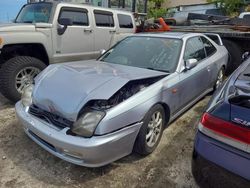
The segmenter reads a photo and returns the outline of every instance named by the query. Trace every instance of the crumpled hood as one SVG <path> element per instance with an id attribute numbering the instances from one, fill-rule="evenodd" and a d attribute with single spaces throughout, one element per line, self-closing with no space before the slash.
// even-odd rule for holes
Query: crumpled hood
<path id="1" fill-rule="evenodd" d="M 73 121 L 76 121 L 78 113 L 89 100 L 100 99 L 107 100 L 129 81 L 158 76 L 167 75 L 167 73 L 156 71 L 139 68 L 120 65 L 89 60 L 90 61 L 82 61 L 57 65 L 51 65 L 36 78 L 36 82 L 33 94 L 33 100 L 34 104 L 47 111 L 49 111 Z"/>
<path id="2" fill-rule="evenodd" d="M 35 31 L 35 25 L 31 24 L 15 23 L 9 23 L 7 24 L 0 24 L 0 32 L 13 32 L 28 31 Z"/>

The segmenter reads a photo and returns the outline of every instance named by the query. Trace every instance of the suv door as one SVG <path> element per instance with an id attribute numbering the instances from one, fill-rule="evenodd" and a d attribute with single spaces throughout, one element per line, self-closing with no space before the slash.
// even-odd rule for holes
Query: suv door
<path id="1" fill-rule="evenodd" d="M 209 89 L 210 81 L 210 76 L 209 61 L 206 57 L 206 53 L 205 51 L 203 42 L 200 37 L 193 37 L 187 40 L 183 60 L 184 58 L 184 62 L 189 59 L 197 59 L 198 61 L 198 65 L 189 70 L 185 70 L 180 73 L 180 86 L 179 90 L 180 100 L 180 106 L 181 108 L 185 106 L 198 97 L 208 89 Z"/>
<path id="2" fill-rule="evenodd" d="M 72 61 L 77 60 L 90 59 L 95 58 L 94 51 L 94 39 L 93 30 L 90 22 L 88 10 L 83 8 L 62 7 L 55 25 L 58 25 L 58 27 L 64 27 L 58 24 L 58 20 L 63 18 L 67 18 L 72 21 L 72 25 L 68 26 L 66 30 L 62 35 L 58 34 L 56 27 L 53 33 L 54 37 L 53 37 L 55 41 L 53 46 L 55 54 L 54 56 L 55 62 Z"/>
<path id="3" fill-rule="evenodd" d="M 114 17 L 112 12 L 100 10 L 94 10 L 94 14 L 95 22 L 96 25 L 94 33 L 95 33 L 95 41 L 94 45 L 95 51 L 99 51 L 98 52 L 102 49 L 108 50 L 110 47 L 113 36 L 114 34 L 115 36 L 116 30 L 114 21 Z"/>

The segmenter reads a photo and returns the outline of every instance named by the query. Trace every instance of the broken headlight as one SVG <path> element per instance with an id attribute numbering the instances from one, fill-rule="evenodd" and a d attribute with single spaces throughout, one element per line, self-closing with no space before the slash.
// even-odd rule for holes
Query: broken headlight
<path id="1" fill-rule="evenodd" d="M 95 130 L 100 121 L 102 120 L 105 115 L 105 112 L 101 111 L 89 110 L 91 111 L 86 111 L 73 125 L 71 129 L 72 132 L 80 136 L 86 137 L 90 137 L 93 136 Z"/>
<path id="2" fill-rule="evenodd" d="M 27 107 L 31 105 L 32 103 L 32 96 L 33 88 L 34 86 L 32 85 L 30 85 L 26 87 L 23 92 L 21 98 L 21 102 L 24 107 Z"/>

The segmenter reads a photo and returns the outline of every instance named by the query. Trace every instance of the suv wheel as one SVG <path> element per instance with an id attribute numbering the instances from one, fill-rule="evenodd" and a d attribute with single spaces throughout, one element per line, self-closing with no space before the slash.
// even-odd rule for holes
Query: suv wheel
<path id="1" fill-rule="evenodd" d="M 3 64 L 0 70 L 0 90 L 3 95 L 10 100 L 16 103 L 19 99 L 20 101 L 21 94 L 26 86 L 34 83 L 34 79 L 46 66 L 43 62 L 36 58 L 31 57 L 27 56 L 18 56 L 9 60 Z"/>

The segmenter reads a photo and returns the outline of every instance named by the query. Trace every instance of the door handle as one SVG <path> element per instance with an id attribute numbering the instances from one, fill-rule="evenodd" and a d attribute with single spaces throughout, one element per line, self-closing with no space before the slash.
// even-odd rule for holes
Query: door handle
<path id="1" fill-rule="evenodd" d="M 87 32 L 92 33 L 94 31 L 91 29 L 84 29 L 84 32 Z"/>
<path id="2" fill-rule="evenodd" d="M 110 30 L 110 32 L 109 30 L 110 34 L 116 33 L 116 30 Z"/>

